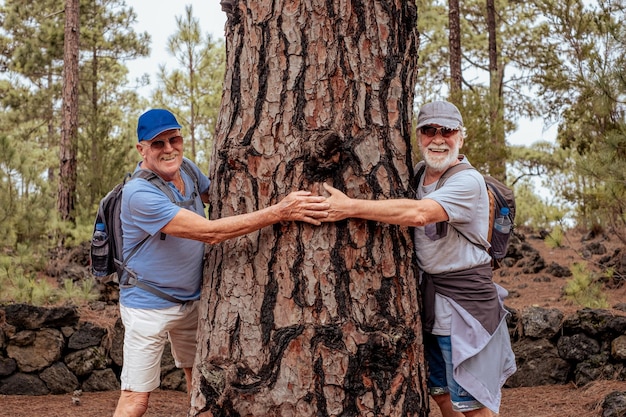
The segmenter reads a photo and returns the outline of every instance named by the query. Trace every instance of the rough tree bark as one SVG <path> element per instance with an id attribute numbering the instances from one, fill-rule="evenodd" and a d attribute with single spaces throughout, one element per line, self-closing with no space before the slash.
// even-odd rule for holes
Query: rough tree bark
<path id="1" fill-rule="evenodd" d="M 319 227 L 296 223 L 280 224 L 208 248 L 202 301 L 198 351 L 194 375 L 191 415 L 238 416 L 426 416 L 428 410 L 415 263 L 409 229 L 352 219 Z M 415 2 L 368 0 L 348 2 L 323 1 L 223 0 L 222 5 L 228 16 L 226 28 L 227 66 L 222 104 L 210 172 L 212 178 L 210 215 L 212 219 L 256 210 L 275 203 L 294 189 L 306 189 L 323 194 L 322 182 L 330 183 L 356 198 L 394 198 L 407 196 L 411 167 L 411 122 L 418 53 L 417 12 Z"/>
<path id="2" fill-rule="evenodd" d="M 60 172 L 59 177 L 57 207 L 62 220 L 75 222 L 74 208 L 76 185 L 76 148 L 78 116 L 78 69 L 79 55 L 79 0 L 65 0 L 65 23 L 63 88 L 62 129 L 62 136 L 60 146 Z"/>

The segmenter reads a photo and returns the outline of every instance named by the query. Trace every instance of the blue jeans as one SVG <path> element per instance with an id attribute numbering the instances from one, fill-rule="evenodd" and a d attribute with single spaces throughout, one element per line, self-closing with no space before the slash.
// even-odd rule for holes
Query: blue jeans
<path id="1" fill-rule="evenodd" d="M 454 380 L 453 375 L 451 340 L 450 336 L 439 336 L 428 333 L 424 333 L 425 356 L 428 366 L 429 375 L 428 378 L 428 386 L 430 395 L 435 396 L 449 393 L 452 401 L 452 406 L 455 411 L 464 412 L 483 408 L 484 406 L 465 390 Z"/>

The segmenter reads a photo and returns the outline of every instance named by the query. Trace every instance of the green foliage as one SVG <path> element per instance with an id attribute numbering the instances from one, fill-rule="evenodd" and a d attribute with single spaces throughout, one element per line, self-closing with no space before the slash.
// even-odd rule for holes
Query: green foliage
<path id="1" fill-rule="evenodd" d="M 0 156 L 0 188 L 3 203 L 0 209 L 0 233 L 3 237 L 3 246 L 14 247 L 19 243 L 36 243 L 46 240 L 48 230 L 44 226 L 54 214 L 54 200 L 50 185 L 42 174 L 47 171 L 49 160 L 47 156 L 47 152 L 39 147 L 33 147 L 33 143 L 37 143 L 35 139 L 40 131 L 32 122 L 21 122 L 16 126 L 11 125 L 15 120 L 15 112 L 8 112 L 0 116 L 0 145 L 4 150 Z"/>
<path id="2" fill-rule="evenodd" d="M 45 305 L 54 304 L 58 297 L 55 287 L 51 285 L 48 281 L 44 280 L 31 280 L 30 284 L 32 289 L 31 292 L 31 297 L 30 301 L 26 300 L 23 301 L 35 305 Z"/>
<path id="3" fill-rule="evenodd" d="M 538 62 L 534 81 L 543 87 L 542 96 L 549 112 L 562 120 L 557 139 L 562 148 L 570 151 L 566 173 L 570 184 L 562 186 L 560 194 L 567 203 L 575 207 L 575 220 L 578 225 L 589 228 L 598 225 L 611 225 L 617 231 L 624 230 L 626 201 L 626 122 L 623 96 L 626 92 L 626 32 L 623 25 L 623 18 L 626 13 L 626 4 L 621 0 L 611 0 L 606 2 L 571 0 L 559 3 L 544 0 L 535 2 L 553 29 L 547 33 L 544 41 L 552 55 Z M 626 243 L 626 236 L 618 235 L 621 240 Z"/>
<path id="4" fill-rule="evenodd" d="M 93 279 L 84 280 L 79 286 L 70 279 L 65 279 L 63 285 L 59 288 L 51 284 L 46 279 L 38 279 L 34 273 L 26 274 L 23 269 L 18 267 L 10 276 L 0 272 L 0 303 L 24 303 L 39 306 L 44 306 L 55 305 L 59 302 L 63 302 L 78 305 L 99 299 L 99 294 L 97 288 Z"/>
<path id="5" fill-rule="evenodd" d="M 92 212 L 87 213 L 86 217 L 77 219 L 77 224 L 73 224 L 70 222 L 65 222 L 59 221 L 53 225 L 58 232 L 60 241 L 63 236 L 62 240 L 65 248 L 74 248 L 79 246 L 85 242 L 90 241 L 93 231 L 96 208 L 94 208 Z"/>
<path id="6" fill-rule="evenodd" d="M 573 276 L 567 282 L 564 291 L 567 297 L 583 307 L 592 308 L 608 308 L 608 302 L 606 296 L 603 292 L 601 283 L 594 273 L 588 271 L 585 264 L 575 263 L 572 268 L 572 272 Z"/>
<path id="7" fill-rule="evenodd" d="M 509 148 L 510 153 L 509 176 L 511 183 L 515 185 L 517 207 L 516 224 L 531 227 L 537 229 L 545 229 L 549 230 L 571 220 L 571 211 L 565 200 L 560 197 L 562 188 L 568 185 L 567 173 L 570 169 L 571 163 L 567 163 L 569 152 L 563 150 L 548 142 L 538 142 L 530 146 L 513 146 Z"/>
<path id="8" fill-rule="evenodd" d="M 76 284 L 73 280 L 68 278 L 63 280 L 63 284 L 59 291 L 59 296 L 60 300 L 76 305 L 79 305 L 85 302 L 96 300 L 98 299 L 99 295 L 96 289 L 95 281 L 91 278 L 82 281 L 80 285 Z"/>
<path id="9" fill-rule="evenodd" d="M 560 208 L 559 206 L 549 202 L 546 197 L 539 196 L 535 192 L 535 188 L 524 182 L 523 182 L 514 187 L 517 207 L 515 223 L 519 226 L 524 226 L 536 229 L 550 229 L 557 225 L 561 224 L 567 216 L 567 212 Z"/>
<path id="10" fill-rule="evenodd" d="M 486 5 L 484 1 L 474 0 L 460 3 L 463 92 L 454 98 L 449 95 L 449 63 L 448 12 L 447 3 L 434 0 L 418 0 L 418 29 L 420 33 L 420 74 L 423 80 L 416 87 L 415 101 L 420 105 L 434 99 L 446 98 L 455 103 L 462 111 L 468 135 L 463 151 L 480 170 L 502 180 L 506 178 L 505 163 L 509 158 L 504 135 L 514 130 L 517 119 L 521 116 L 533 117 L 539 115 L 538 103 L 529 89 L 530 70 L 534 52 L 541 49 L 544 27 L 537 23 L 539 13 L 532 3 L 495 1 L 496 13 L 497 70 L 490 70 Z"/>
<path id="11" fill-rule="evenodd" d="M 25 298 L 30 298 L 28 291 L 27 293 L 28 283 L 28 278 L 23 277 L 23 271 L 17 269 L 10 272 L 13 272 L 9 275 L 7 269 L 3 269 L 0 281 L 2 284 L 0 292 L 0 301 L 4 302 L 7 301 L 18 301 Z"/>
<path id="12" fill-rule="evenodd" d="M 173 110 L 184 127 L 185 145 L 186 155 L 198 164 L 203 170 L 207 171 L 220 108 L 222 86 L 225 70 L 225 47 L 222 39 L 215 40 L 209 35 L 203 36 L 198 20 L 193 15 L 192 7 L 188 5 L 185 10 L 185 15 L 176 17 L 177 30 L 168 40 L 167 50 L 179 64 L 179 69 L 167 70 L 165 64 L 160 66 L 158 76 L 160 85 L 155 91 L 152 98 L 154 105 Z"/>
<path id="13" fill-rule="evenodd" d="M 27 303 L 35 305 L 41 305 L 52 304 L 57 300 L 55 290 L 46 280 L 38 280 L 36 272 L 31 270 L 25 269 L 23 265 L 14 261 L 18 258 L 2 258 L 2 270 L 0 270 L 0 302 L 8 302 Z"/>
<path id="14" fill-rule="evenodd" d="M 122 61 L 149 55 L 149 35 L 145 33 L 137 33 L 131 28 L 136 19 L 134 11 L 121 0 L 109 0 L 105 2 L 92 2 L 90 7 L 81 10 L 81 48 L 86 51 L 80 65 L 80 89 L 78 159 L 77 169 L 78 175 L 77 194 L 82 197 L 75 217 L 81 217 L 86 210 L 90 210 L 115 184 L 121 180 L 126 172 L 133 170 L 138 158 L 135 148 L 136 139 L 135 134 L 136 118 L 140 111 L 140 101 L 135 91 L 127 86 L 127 70 Z"/>
<path id="15" fill-rule="evenodd" d="M 531 2 L 496 2 L 499 61 L 502 72 L 500 88 L 505 107 L 504 130 L 510 133 L 518 116 L 543 117 L 546 122 L 559 121 L 558 146 L 543 143 L 534 145 L 526 152 L 499 144 L 497 121 L 491 115 L 488 68 L 485 3 L 478 1 L 462 2 L 461 7 L 461 40 L 463 59 L 463 91 L 461 97 L 446 97 L 457 103 L 463 112 L 468 135 L 463 151 L 481 171 L 500 177 L 500 167 L 494 161 L 507 160 L 507 183 L 515 185 L 523 179 L 527 187 L 546 190 L 535 205 L 519 211 L 530 215 L 523 222 L 536 222 L 537 227 L 563 219 L 588 228 L 597 225 L 611 226 L 617 231 L 626 229 L 626 123 L 624 101 L 626 90 L 626 32 L 623 25 L 626 6 L 623 0 L 595 1 L 567 0 L 558 3 L 553 0 L 535 0 Z M 419 16 L 421 77 L 427 81 L 418 83 L 415 97 L 418 104 L 448 96 L 448 10 L 445 1 L 419 0 L 418 4 Z M 538 216 L 544 205 L 550 208 L 543 220 Z M 626 236 L 618 234 L 618 238 L 626 243 Z"/>
<path id="16" fill-rule="evenodd" d="M 0 193 L 3 203 L 0 213 L 0 233 L 4 238 L 4 247 L 13 248 L 19 243 L 34 243 L 46 251 L 46 245 L 77 244 L 77 239 L 89 237 L 84 232 L 74 233 L 71 225 L 58 224 L 56 201 L 58 192 L 59 146 L 63 116 L 61 112 L 61 91 L 63 64 L 64 15 L 57 1 L 45 0 L 31 4 L 22 0 L 6 0 L 0 4 L 0 14 L 3 18 L 3 30 L 0 34 L 0 62 L 5 70 L 0 86 L 0 143 L 4 151 L 0 157 Z M 145 107 L 134 88 L 128 85 L 126 68 L 123 61 L 149 55 L 148 33 L 136 33 L 132 27 L 136 20 L 136 13 L 121 0 L 103 2 L 89 2 L 81 6 L 81 34 L 78 139 L 76 143 L 76 163 L 77 183 L 72 191 L 75 204 L 73 216 L 81 224 L 93 219 L 97 202 L 127 172 L 132 171 L 138 159 L 135 144 L 136 115 Z"/>
<path id="17" fill-rule="evenodd" d="M 563 246 L 564 233 L 563 229 L 560 225 L 556 227 L 546 236 L 545 241 L 546 245 L 551 248 L 558 248 Z"/>
<path id="18" fill-rule="evenodd" d="M 415 99 L 418 107 L 429 101 L 446 96 L 449 75 L 448 69 L 448 35 L 446 30 L 448 26 L 447 4 L 431 0 L 417 0 L 418 16 L 417 28 L 420 34 L 420 52 L 418 62 L 422 79 L 428 80 L 428 82 L 418 82 L 415 91 Z"/>
<path id="19" fill-rule="evenodd" d="M 59 2 L 54 0 L 43 0 L 32 3 L 22 0 L 4 0 L 0 6 L 3 19 L 3 33 L 1 42 L 5 46 L 4 50 L 9 52 L 10 58 L 6 55 L 1 58 L 3 66 L 20 73 L 34 81 L 42 81 L 53 71 L 59 76 L 61 72 L 63 53 L 64 23 L 64 13 L 59 13 Z"/>
<path id="20" fill-rule="evenodd" d="M 121 0 L 102 2 L 82 2 L 79 104 L 75 201 L 76 224 L 59 222 L 56 215 L 61 127 L 64 16 L 58 1 L 5 0 L 1 3 L 0 64 L 4 70 L 0 86 L 0 144 L 3 150 L 0 159 L 0 232 L 6 252 L 16 256 L 25 247 L 42 253 L 61 244 L 70 247 L 88 240 L 98 200 L 136 166 L 135 131 L 137 114 L 149 106 L 170 108 L 180 117 L 186 139 L 186 153 L 206 171 L 218 119 L 225 65 L 225 43 L 203 34 L 190 6 L 178 20 L 166 45 L 173 59 L 161 68 L 158 88 L 149 102 L 139 97 L 123 62 L 149 54 L 149 35 L 132 29 L 138 16 Z M 626 7 L 623 1 L 536 0 L 529 2 L 496 1 L 499 61 L 498 92 L 504 106 L 504 120 L 495 120 L 490 109 L 490 82 L 487 50 L 485 2 L 474 0 L 461 3 L 461 42 L 463 50 L 463 91 L 460 97 L 449 97 L 462 109 L 468 134 L 463 150 L 477 168 L 486 173 L 501 175 L 499 169 L 506 160 L 506 183 L 515 187 L 518 203 L 517 224 L 550 229 L 561 223 L 611 228 L 623 242 L 626 238 L 618 232 L 626 229 L 626 127 L 624 97 L 626 90 L 626 34 L 623 23 Z M 448 25 L 447 2 L 418 0 L 418 13 L 420 78 L 415 93 L 416 104 L 448 96 Z M 529 147 L 506 147 L 500 140 L 500 131 L 511 132 L 519 116 L 541 116 L 560 123 L 558 145 L 539 143 Z M 16 287 L 26 293 L 36 268 L 18 260 L 12 270 L 12 279 L 20 275 L 25 279 Z M 33 255 L 33 261 L 39 264 L 44 257 Z M 9 279 L 5 269 L 1 279 Z"/>
<path id="21" fill-rule="evenodd" d="M 26 244 L 18 244 L 16 249 L 11 257 L 12 264 L 16 266 L 24 268 L 25 271 L 30 274 L 41 270 L 45 267 L 46 261 L 45 256 L 41 254 L 42 250 L 33 246 L 30 246 Z"/>
<path id="22" fill-rule="evenodd" d="M 0 303 L 26 303 L 40 306 L 57 304 L 59 301 L 72 302 L 77 305 L 97 299 L 99 295 L 95 281 L 91 278 L 84 280 L 78 285 L 69 279 L 65 280 L 62 288 L 58 288 L 46 279 L 40 276 L 45 267 L 47 259 L 40 254 L 46 252 L 45 248 L 38 248 L 19 243 L 15 251 L 0 255 Z"/>
<path id="23" fill-rule="evenodd" d="M 596 225 L 612 226 L 617 236 L 622 242 L 626 244 L 626 235 L 620 233 L 626 227 L 626 122 L 604 135 L 590 146 L 591 151 L 577 157 L 574 182 L 577 186 L 571 188 L 566 196 L 571 201 L 576 201 L 576 220 L 579 225 L 590 228 Z"/>
<path id="24" fill-rule="evenodd" d="M 495 161 L 506 161 L 508 158 L 508 149 L 502 145 L 493 142 L 492 133 L 499 127 L 490 125 L 489 106 L 486 101 L 489 93 L 486 87 L 477 86 L 470 92 L 465 92 L 462 98 L 462 102 L 457 103 L 460 110 L 463 115 L 464 123 L 467 131 L 467 135 L 462 149 L 463 153 L 467 155 L 471 163 L 484 174 L 488 174 L 503 180 L 503 174 L 494 168 L 501 164 L 494 164 Z M 507 124 L 507 131 L 512 128 L 512 124 Z"/>

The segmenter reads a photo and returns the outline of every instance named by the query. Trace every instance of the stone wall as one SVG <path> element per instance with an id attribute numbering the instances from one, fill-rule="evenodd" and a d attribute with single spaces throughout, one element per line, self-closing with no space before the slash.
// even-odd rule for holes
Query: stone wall
<path id="1" fill-rule="evenodd" d="M 78 389 L 85 391 L 119 390 L 119 375 L 122 363 L 123 327 L 119 319 L 112 328 L 104 328 L 81 320 L 76 309 L 67 307 L 43 308 L 20 304 L 0 306 L 0 394 L 37 395 L 70 393 Z M 520 311 L 512 311 L 508 323 L 519 370 L 507 381 L 507 386 L 514 387 L 564 384 L 573 381 L 579 386 L 596 379 L 626 380 L 626 317 L 615 315 L 607 310 L 584 309 L 566 318 L 559 310 L 535 307 Z M 162 362 L 161 389 L 185 390 L 184 373 L 175 368 L 170 352 L 168 348 Z"/>
<path id="2" fill-rule="evenodd" d="M 520 312 L 512 311 L 509 322 L 509 328 L 513 344 L 518 370 L 507 382 L 507 386 L 514 387 L 565 384 L 572 381 L 579 387 L 593 380 L 626 380 L 626 316 L 613 314 L 610 310 L 598 309 L 583 309 L 565 318 L 560 310 L 532 307 Z"/>
<path id="3" fill-rule="evenodd" d="M 43 308 L 20 304 L 0 306 L 0 394 L 13 395 L 37 395 L 70 393 L 76 390 L 91 391 L 120 390 L 119 377 L 123 360 L 122 346 L 123 342 L 123 327 L 121 320 L 117 320 L 112 328 L 104 328 L 85 321 L 81 321 L 76 308 L 65 307 Z M 161 388 L 186 391 L 184 372 L 176 368 L 169 348 L 166 347 L 161 368 Z"/>

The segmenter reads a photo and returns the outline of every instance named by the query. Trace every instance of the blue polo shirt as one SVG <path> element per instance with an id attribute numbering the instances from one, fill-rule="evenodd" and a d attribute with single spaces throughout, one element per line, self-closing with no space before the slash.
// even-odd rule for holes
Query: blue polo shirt
<path id="1" fill-rule="evenodd" d="M 166 235 L 163 240 L 160 230 L 173 219 L 179 210 L 189 209 L 204 217 L 204 208 L 200 195 L 185 209 L 171 202 L 167 195 L 145 179 L 136 178 L 125 184 L 122 198 L 121 217 L 123 236 L 123 253 L 125 258 L 136 245 L 149 235 L 148 239 L 129 260 L 128 267 L 137 274 L 137 279 L 143 281 L 176 298 L 185 301 L 199 299 L 202 281 L 205 246 L 203 242 Z M 120 287 L 120 303 L 129 308 L 159 309 L 166 308 L 176 305 L 138 287 Z M 181 202 L 191 199 L 194 189 L 194 180 L 181 169 L 181 173 L 185 186 L 186 195 L 182 196 L 172 183 L 168 183 L 174 193 L 176 200 Z M 198 167 L 192 164 L 199 180 L 199 194 L 208 190 L 210 180 L 202 173 Z"/>

